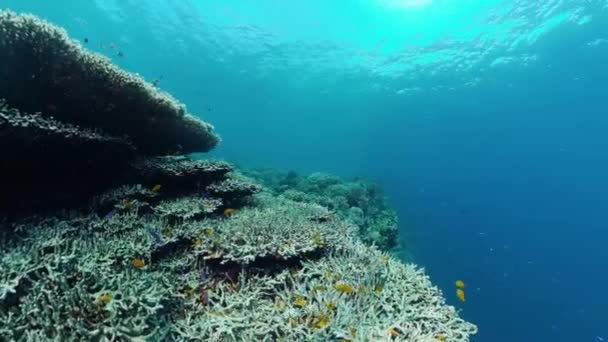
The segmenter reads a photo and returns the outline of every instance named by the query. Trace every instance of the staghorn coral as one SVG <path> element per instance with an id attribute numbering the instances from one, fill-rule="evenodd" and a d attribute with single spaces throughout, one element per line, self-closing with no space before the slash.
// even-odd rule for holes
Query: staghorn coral
<path id="1" fill-rule="evenodd" d="M 229 201 L 238 198 L 255 194 L 261 191 L 261 186 L 250 182 L 232 178 L 227 178 L 227 179 L 211 184 L 205 188 L 211 194 Z"/>
<path id="2" fill-rule="evenodd" d="M 134 163 L 131 178 L 135 180 L 143 180 L 150 184 L 162 184 L 164 190 L 174 191 L 177 193 L 203 191 L 205 186 L 219 180 L 224 179 L 227 173 L 233 170 L 232 165 L 223 161 L 201 160 L 192 160 L 184 158 L 160 157 L 141 160 Z"/>
<path id="3" fill-rule="evenodd" d="M 385 251 L 399 246 L 398 231 L 398 222 L 396 212 L 388 207 L 388 199 L 384 196 L 378 184 L 359 179 L 345 180 L 335 176 L 318 172 L 302 176 L 292 171 L 282 172 L 270 169 L 245 170 L 246 174 L 251 176 L 271 191 L 292 200 L 300 202 L 314 202 L 333 210 L 341 217 L 349 220 L 358 226 L 359 235 L 366 243 L 375 245 Z"/>
<path id="4" fill-rule="evenodd" d="M 164 202 L 154 207 L 153 209 L 156 214 L 172 222 L 202 218 L 203 216 L 211 214 L 217 211 L 222 205 L 222 200 L 215 198 L 185 197 L 174 200 Z"/>
<path id="5" fill-rule="evenodd" d="M 117 136 L 128 135 L 141 153 L 148 155 L 157 155 L 177 152 L 184 153 L 210 150 L 219 142 L 219 138 L 213 131 L 213 127 L 187 113 L 185 107 L 166 93 L 161 92 L 138 76 L 124 71 L 113 65 L 107 58 L 88 52 L 68 37 L 65 31 L 31 15 L 23 15 L 1 10 L 0 18 L 0 96 L 19 109 L 29 112 L 40 112 L 45 116 L 53 116 L 57 119 L 87 127 L 101 128 L 108 133 Z"/>
<path id="6" fill-rule="evenodd" d="M 116 208 L 124 207 L 125 201 L 129 201 L 133 205 L 141 206 L 145 203 L 155 201 L 158 196 L 158 194 L 144 187 L 140 184 L 134 185 L 124 185 L 105 192 L 92 198 L 90 202 L 90 208 L 97 212 L 105 214 Z"/>
<path id="7" fill-rule="evenodd" d="M 315 204 L 299 203 L 265 194 L 257 195 L 256 207 L 239 209 L 230 217 L 213 217 L 172 224 L 154 211 L 144 215 L 133 212 L 118 213 L 108 218 L 73 213 L 55 217 L 35 216 L 9 223 L 17 233 L 0 239 L 0 337 L 10 340 L 29 339 L 39 340 L 56 339 L 67 340 L 90 339 L 127 341 L 135 338 L 158 340 L 276 340 L 295 341 L 331 339 L 429 341 L 440 335 L 447 341 L 466 341 L 476 330 L 475 326 L 460 319 L 452 307 L 446 305 L 440 293 L 420 270 L 411 265 L 405 265 L 379 251 L 360 243 L 351 224 Z M 133 259 L 142 260 L 144 267 L 134 267 Z M 167 205 L 167 200 L 160 197 L 158 205 Z"/>
<path id="8" fill-rule="evenodd" d="M 274 260 L 282 261 L 329 248 L 339 249 L 340 236 L 349 232 L 353 228 L 339 220 L 327 220 L 320 222 L 314 218 L 326 215 L 326 209 L 316 205 L 283 201 L 261 208 L 244 208 L 227 219 L 220 221 L 215 224 L 205 221 L 184 226 L 189 233 L 200 232 L 201 243 L 198 249 L 206 260 L 218 260 L 222 263 L 231 262 L 242 264 L 249 264 L 267 258 Z M 206 227 L 212 227 L 214 236 L 206 236 L 202 233 Z"/>

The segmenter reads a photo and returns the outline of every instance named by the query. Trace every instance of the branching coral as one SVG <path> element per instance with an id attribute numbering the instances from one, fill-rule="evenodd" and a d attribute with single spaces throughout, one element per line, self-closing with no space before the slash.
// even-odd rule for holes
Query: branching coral
<path id="1" fill-rule="evenodd" d="M 0 335 L 9 339 L 108 339 L 125 340 L 136 338 L 182 340 L 284 340 L 288 341 L 341 339 L 360 340 L 430 340 L 442 335 L 446 341 L 465 341 L 477 328 L 460 319 L 452 307 L 446 306 L 439 292 L 422 272 L 359 242 L 352 225 L 318 205 L 294 202 L 264 194 L 259 196 L 256 207 L 239 209 L 229 217 L 211 216 L 199 220 L 171 223 L 155 211 L 145 214 L 126 212 L 102 218 L 74 213 L 64 217 L 32 217 L 13 223 L 19 235 L 0 241 L 3 256 L 0 271 Z M 162 198 L 157 206 L 172 206 Z"/>
<path id="2" fill-rule="evenodd" d="M 267 258 L 275 262 L 285 260 L 328 248 L 339 249 L 341 236 L 350 232 L 353 228 L 339 220 L 328 220 L 320 222 L 314 218 L 326 215 L 326 209 L 316 205 L 297 203 L 286 201 L 281 204 L 277 204 L 260 209 L 244 209 L 236 213 L 228 219 L 222 220 L 214 224 L 205 221 L 193 224 L 184 228 L 191 234 L 198 231 L 201 243 L 198 249 L 206 260 L 218 260 L 222 263 L 235 262 L 242 264 L 252 263 Z M 213 234 L 204 234 L 207 228 L 213 229 Z"/>
<path id="3" fill-rule="evenodd" d="M 358 226 L 360 236 L 366 243 L 375 245 L 384 250 L 389 250 L 398 245 L 398 225 L 396 213 L 389 208 L 387 199 L 383 194 L 378 184 L 357 179 L 351 180 L 345 180 L 338 177 L 319 172 L 304 176 L 300 176 L 293 172 L 281 172 L 274 170 L 264 169 L 262 170 L 248 170 L 247 174 L 253 176 L 268 189 L 289 199 L 300 202 L 310 202 L 317 203 L 334 211 L 341 217 L 349 220 Z"/>
<path id="4" fill-rule="evenodd" d="M 214 198 L 185 197 L 174 200 L 163 202 L 153 208 L 154 212 L 160 216 L 172 222 L 189 220 L 193 219 L 202 218 L 203 216 L 211 214 L 217 211 L 222 205 L 222 200 Z"/>
<path id="5" fill-rule="evenodd" d="M 246 196 L 252 195 L 261 191 L 261 186 L 257 185 L 257 184 L 231 178 L 228 178 L 222 181 L 214 183 L 206 187 L 206 190 L 211 194 L 229 201 Z"/>

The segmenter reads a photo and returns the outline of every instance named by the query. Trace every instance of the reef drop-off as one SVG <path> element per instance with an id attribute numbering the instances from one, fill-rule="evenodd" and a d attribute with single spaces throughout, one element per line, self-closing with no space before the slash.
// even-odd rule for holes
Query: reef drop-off
<path id="1" fill-rule="evenodd" d="M 238 172 L 230 162 L 188 159 L 186 153 L 210 151 L 220 140 L 211 125 L 187 113 L 183 105 L 135 75 L 122 71 L 105 58 L 86 51 L 62 30 L 31 15 L 0 11 L 0 254 L 0 340 L 42 341 L 47 340 L 131 340 L 312 341 L 467 341 L 478 328 L 460 318 L 454 307 L 447 305 L 441 293 L 417 266 L 402 263 L 386 252 L 396 242 L 396 217 L 379 199 L 374 187 L 357 184 L 343 184 L 328 176 L 312 175 L 303 180 L 290 175 L 282 185 L 261 187 L 269 182 L 254 172 Z"/>

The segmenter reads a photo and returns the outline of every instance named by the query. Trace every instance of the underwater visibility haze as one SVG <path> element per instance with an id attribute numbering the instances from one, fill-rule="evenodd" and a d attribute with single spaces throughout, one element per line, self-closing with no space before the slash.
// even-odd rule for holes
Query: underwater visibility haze
<path id="1" fill-rule="evenodd" d="M 543 341 L 608 341 L 608 199 L 608 0 L 290 0 L 149 0 L 2 0 L 0 20 L 0 76 L 0 129 L 3 175 L 38 178 L 38 183 L 3 184 L 2 215 L 7 217 L 2 266 L 16 268 L 0 278 L 0 323 L 31 330 L 31 335 L 0 330 L 0 340 L 96 336 L 190 339 L 194 336 L 221 339 L 472 341 L 512 342 Z M 109 254 L 61 268 L 71 285 L 85 279 L 93 299 L 87 315 L 65 309 L 60 302 L 85 300 L 85 290 L 42 300 L 28 289 L 45 288 L 41 293 L 57 293 L 56 285 L 39 282 L 49 274 L 29 265 L 5 261 L 25 251 L 14 238 L 38 244 L 44 260 L 50 242 L 103 236 L 107 243 L 90 253 Z M 14 213 L 53 203 L 81 203 L 85 197 L 94 213 L 87 216 L 11 222 Z M 45 305 L 62 310 L 55 317 L 73 317 L 76 327 L 50 333 L 18 321 L 26 306 L 35 312 Z M 48 145 L 48 151 L 62 151 L 60 156 L 45 155 L 28 136 L 33 121 Z M 26 13 L 64 29 L 72 41 L 36 21 L 21 18 Z M 133 322 L 121 321 L 117 303 L 136 310 Z M 80 272 L 82 264 L 100 265 L 104 279 Z M 157 284 L 145 298 L 164 298 L 146 303 L 134 299 L 151 283 Z M 233 322 L 226 308 L 246 302 Z M 123 336 L 103 324 L 110 322 L 133 333 Z M 267 236 L 271 242 L 250 241 L 238 234 Z M 36 64 L 52 70 L 41 76 L 27 70 Z M 121 297 L 111 286 L 132 281 Z M 174 272 L 184 279 L 180 285 L 165 278 Z M 69 234 L 39 232 L 63 226 Z M 105 172 L 103 177 L 88 171 L 87 164 Z M 28 145 L 11 153 L 7 143 Z M 122 246 L 126 236 L 143 242 Z M 337 272 L 342 278 L 326 280 L 328 271 Z M 63 51 L 51 54 L 54 44 L 65 44 Z M 70 249 L 57 242 L 57 256 Z M 10 163 L 20 162 L 19 172 L 10 171 Z M 82 139 L 75 144 L 62 141 L 65 137 Z M 48 179 L 38 173 L 49 164 Z M 15 194 L 27 194 L 28 201 L 17 200 Z M 313 216 L 315 229 L 303 224 Z M 423 268 L 430 281 L 409 262 Z M 271 234 L 289 237 L 276 242 Z"/>

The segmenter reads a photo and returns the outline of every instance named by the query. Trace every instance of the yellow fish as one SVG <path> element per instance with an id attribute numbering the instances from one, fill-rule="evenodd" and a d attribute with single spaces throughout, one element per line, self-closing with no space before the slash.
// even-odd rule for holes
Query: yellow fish
<path id="1" fill-rule="evenodd" d="M 336 304 L 333 302 L 328 302 L 327 304 L 326 302 L 326 307 L 329 311 L 333 311 L 336 307 Z"/>
<path id="2" fill-rule="evenodd" d="M 99 295 L 97 299 L 96 300 L 96 304 L 102 306 L 108 304 L 112 299 L 112 295 L 109 293 L 104 293 L 100 295 Z"/>
<path id="3" fill-rule="evenodd" d="M 457 297 L 461 302 L 465 302 L 465 296 L 464 291 L 460 288 L 459 287 L 456 291 L 456 295 Z"/>
<path id="4" fill-rule="evenodd" d="M 128 199 L 124 199 L 123 201 L 123 205 L 124 209 L 129 210 L 131 209 L 133 205 L 132 201 Z"/>
<path id="5" fill-rule="evenodd" d="M 205 236 L 210 237 L 212 236 L 214 232 L 213 228 L 208 227 L 203 229 L 203 233 Z"/>
<path id="6" fill-rule="evenodd" d="M 202 246 L 202 242 L 200 238 L 198 238 L 198 237 L 194 239 L 193 246 L 194 248 L 198 248 Z"/>
<path id="7" fill-rule="evenodd" d="M 236 210 L 232 208 L 228 208 L 224 210 L 224 215 L 227 216 L 231 216 L 235 211 Z"/>
<path id="8" fill-rule="evenodd" d="M 390 335 L 394 337 L 398 337 L 400 334 L 397 330 L 393 328 L 389 328 L 387 331 Z"/>
<path id="9" fill-rule="evenodd" d="M 302 308 L 305 306 L 306 306 L 307 302 L 305 298 L 301 297 L 299 297 L 294 301 L 294 305 L 299 307 Z"/>
<path id="10" fill-rule="evenodd" d="M 351 285 L 340 283 L 342 284 L 337 284 L 334 286 L 336 290 L 342 293 L 344 293 L 349 294 L 353 292 L 353 288 Z"/>
<path id="11" fill-rule="evenodd" d="M 160 184 L 156 184 L 158 185 L 154 185 L 151 190 L 151 191 L 156 193 L 159 192 L 162 187 Z"/>
<path id="12" fill-rule="evenodd" d="M 139 258 L 133 258 L 131 262 L 134 267 L 141 269 L 145 267 L 145 261 L 143 259 Z"/>
<path id="13" fill-rule="evenodd" d="M 456 280 L 455 283 L 456 287 L 460 289 L 464 289 L 465 287 L 465 283 L 461 280 Z"/>
<path id="14" fill-rule="evenodd" d="M 437 335 L 436 338 L 437 341 L 440 342 L 444 342 L 446 337 L 443 335 Z"/>
<path id="15" fill-rule="evenodd" d="M 327 315 L 319 315 L 321 316 L 317 317 L 313 323 L 313 328 L 320 329 L 326 327 L 329 323 L 329 319 Z"/>
<path id="16" fill-rule="evenodd" d="M 383 286 L 381 285 L 376 285 L 374 289 L 374 290 L 376 294 L 380 294 L 382 292 L 383 288 Z"/>

